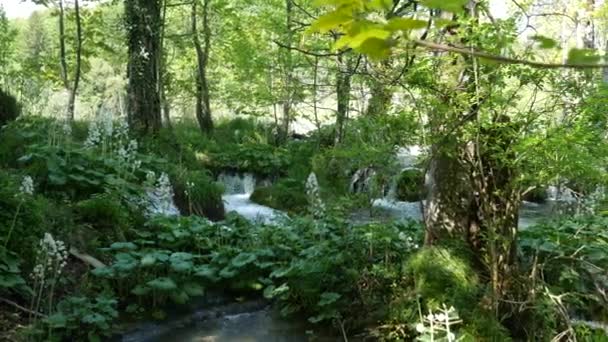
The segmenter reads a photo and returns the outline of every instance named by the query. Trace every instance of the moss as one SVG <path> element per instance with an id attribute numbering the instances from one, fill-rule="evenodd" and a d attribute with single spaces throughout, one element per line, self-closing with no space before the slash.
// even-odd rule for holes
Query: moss
<path id="1" fill-rule="evenodd" d="M 397 199 L 401 201 L 415 202 L 420 201 L 424 198 L 424 175 L 421 170 L 412 169 L 401 171 L 401 173 L 397 181 Z"/>
<path id="2" fill-rule="evenodd" d="M 268 187 L 264 187 L 256 188 L 250 198 L 253 202 L 273 208 L 291 213 L 305 213 L 308 206 L 308 200 L 303 185 L 301 185 L 296 180 L 284 179 Z"/>
<path id="3" fill-rule="evenodd" d="M 477 275 L 474 271 L 469 260 L 452 249 L 441 247 L 429 247 L 421 250 L 410 258 L 407 267 L 408 272 L 412 275 L 415 281 L 415 287 L 418 294 L 430 309 L 435 309 L 439 307 L 443 304 L 455 306 L 460 312 L 462 308 L 471 308 L 471 304 L 476 302 L 476 298 L 479 292 L 480 288 L 479 280 Z"/>
<path id="4" fill-rule="evenodd" d="M 125 241 L 125 233 L 131 225 L 131 214 L 127 208 L 122 205 L 120 197 L 108 193 L 104 194 L 95 195 L 89 199 L 78 202 L 75 206 L 75 212 L 78 223 L 85 225 L 91 228 L 103 237 L 104 241 L 111 243 L 113 241 Z"/>

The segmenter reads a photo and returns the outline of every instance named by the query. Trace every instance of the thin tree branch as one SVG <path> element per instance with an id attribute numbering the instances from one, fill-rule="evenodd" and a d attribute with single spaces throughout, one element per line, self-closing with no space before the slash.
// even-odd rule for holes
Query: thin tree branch
<path id="1" fill-rule="evenodd" d="M 274 43 L 280 47 L 291 50 L 297 51 L 306 55 L 317 57 L 334 57 L 342 55 L 348 51 L 350 50 L 343 50 L 337 53 L 322 53 L 314 52 L 302 49 L 282 43 L 276 40 L 273 40 Z"/>
<path id="2" fill-rule="evenodd" d="M 525 65 L 538 68 L 555 69 L 563 68 L 578 69 L 587 69 L 608 68 L 608 64 L 580 63 L 573 64 L 551 63 L 547 63 L 501 56 L 465 48 L 462 47 L 450 46 L 416 39 L 411 41 L 420 46 L 433 50 L 452 52 L 491 60 L 507 64 L 516 64 Z"/>

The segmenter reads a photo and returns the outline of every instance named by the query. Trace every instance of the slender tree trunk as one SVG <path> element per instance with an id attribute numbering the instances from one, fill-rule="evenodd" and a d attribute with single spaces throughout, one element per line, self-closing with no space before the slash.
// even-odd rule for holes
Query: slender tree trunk
<path id="1" fill-rule="evenodd" d="M 284 59 L 283 63 L 284 73 L 284 91 L 282 105 L 283 112 L 282 125 L 279 134 L 279 141 L 283 142 L 287 141 L 289 134 L 291 120 L 293 89 L 293 74 L 292 66 L 293 68 L 292 53 L 290 49 L 284 49 Z M 293 5 L 292 0 L 285 0 L 286 8 L 286 46 L 292 46 L 293 40 L 293 32 L 292 28 L 293 24 Z"/>
<path id="2" fill-rule="evenodd" d="M 162 125 L 160 103 L 160 98 L 158 90 L 158 56 L 160 52 L 160 24 L 161 8 L 159 0 L 125 0 L 125 12 L 128 35 L 128 66 L 127 109 L 131 128 L 141 134 L 152 134 L 158 132 Z"/>
<path id="3" fill-rule="evenodd" d="M 161 110 L 164 123 L 167 128 L 172 129 L 170 114 L 170 104 L 167 98 L 166 93 L 166 88 L 165 84 L 166 80 L 165 76 L 166 74 L 166 56 L 164 52 L 164 47 L 166 27 L 166 17 L 168 4 L 168 0 L 162 0 L 161 30 L 160 35 L 160 52 L 158 55 L 159 63 L 158 72 L 158 90 L 160 101 Z"/>
<path id="4" fill-rule="evenodd" d="M 63 84 L 65 89 L 69 91 L 70 87 L 68 78 L 68 74 L 66 58 L 65 35 L 65 10 L 63 0 L 59 0 L 58 4 L 59 8 L 59 31 L 60 55 L 60 59 L 61 75 Z"/>
<path id="5" fill-rule="evenodd" d="M 391 105 L 393 94 L 389 81 L 384 78 L 385 70 L 390 70 L 392 67 L 390 59 L 388 59 L 376 66 L 377 70 L 375 77 L 372 77 L 370 91 L 371 89 L 371 95 L 365 115 L 369 116 L 374 115 L 383 115 L 387 113 Z"/>
<path id="6" fill-rule="evenodd" d="M 196 116 L 202 132 L 209 133 L 213 130 L 213 124 L 210 105 L 210 97 L 206 73 L 210 48 L 210 31 L 208 19 L 209 4 L 210 0 L 203 0 L 203 26 L 204 48 L 201 45 L 197 25 L 197 6 L 198 0 L 194 0 L 192 7 L 192 27 L 193 41 L 197 56 L 196 102 Z"/>
<path id="7" fill-rule="evenodd" d="M 76 63 L 75 67 L 74 74 L 73 86 L 70 92 L 70 96 L 68 104 L 68 119 L 70 122 L 74 121 L 75 102 L 78 90 L 81 74 L 82 45 L 82 26 L 80 12 L 79 0 L 75 0 L 74 4 L 75 6 L 75 11 L 77 35 L 76 44 L 77 42 L 76 53 Z"/>
<path id="8" fill-rule="evenodd" d="M 341 54 L 336 57 L 336 65 L 337 69 L 336 80 L 337 107 L 335 129 L 334 145 L 337 145 L 341 143 L 344 137 L 345 124 L 348 117 L 348 112 L 350 107 L 351 91 L 352 65 L 352 57 L 348 56 L 345 57 Z"/>
<path id="9" fill-rule="evenodd" d="M 313 88 L 312 92 L 313 98 L 313 111 L 315 123 L 317 130 L 319 141 L 319 146 L 321 141 L 321 125 L 318 114 L 317 96 L 318 90 L 318 77 L 319 59 L 316 55 L 314 58 L 313 71 Z"/>

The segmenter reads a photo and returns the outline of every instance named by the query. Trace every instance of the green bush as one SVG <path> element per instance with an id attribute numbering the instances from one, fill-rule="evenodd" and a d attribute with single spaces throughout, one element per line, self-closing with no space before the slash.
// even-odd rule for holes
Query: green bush
<path id="1" fill-rule="evenodd" d="M 442 247 L 429 247 L 421 250 L 410 259 L 407 266 L 408 272 L 413 276 L 417 292 L 425 302 L 429 309 L 434 310 L 441 307 L 442 304 L 451 305 L 461 311 L 465 308 L 471 309 L 472 303 L 477 303 L 476 299 L 480 290 L 479 280 L 474 270 L 467 259 L 450 249 Z"/>
<path id="2" fill-rule="evenodd" d="M 296 180 L 288 179 L 283 179 L 270 186 L 266 187 L 260 187 L 255 189 L 250 198 L 253 202 L 273 208 L 291 213 L 297 213 L 301 214 L 305 213 L 308 207 L 308 201 L 304 187 L 304 183 Z"/>
<path id="3" fill-rule="evenodd" d="M 53 228 L 49 219 L 48 214 L 52 212 L 53 206 L 51 202 L 45 198 L 35 193 L 32 195 L 21 195 L 19 189 L 21 182 L 21 177 L 0 171 L 0 246 L 6 245 L 8 250 L 17 253 L 20 257 L 29 262 L 28 267 L 34 262 L 36 249 L 38 242 L 43 236 L 45 232 L 50 232 Z M 7 240 L 10 232 L 10 241 Z"/>
<path id="4" fill-rule="evenodd" d="M 6 124 L 11 121 L 15 120 L 21 113 L 21 107 L 15 98 L 1 89 L 0 90 L 0 128 Z"/>
<path id="5" fill-rule="evenodd" d="M 398 200 L 402 201 L 415 202 L 420 201 L 424 199 L 424 175 L 421 170 L 412 169 L 402 171 L 398 178 L 397 183 L 397 191 L 396 195 Z"/>
<path id="6" fill-rule="evenodd" d="M 78 202 L 75 206 L 75 213 L 77 222 L 82 225 L 92 228 L 101 239 L 104 245 L 108 244 L 114 241 L 125 241 L 125 233 L 132 225 L 135 215 L 122 203 L 122 199 L 115 194 L 109 193 L 95 194 L 89 199 Z"/>
<path id="7" fill-rule="evenodd" d="M 206 217 L 213 220 L 220 220 L 224 218 L 225 212 L 222 198 L 223 188 L 220 183 L 215 182 L 210 173 L 202 170 L 194 171 L 177 168 L 171 174 L 171 178 L 174 191 L 174 200 L 181 213 L 185 215 L 198 215 Z"/>

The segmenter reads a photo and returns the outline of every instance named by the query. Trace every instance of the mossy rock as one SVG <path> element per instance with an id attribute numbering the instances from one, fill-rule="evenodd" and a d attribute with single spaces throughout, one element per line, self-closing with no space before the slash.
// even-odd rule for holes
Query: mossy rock
<path id="1" fill-rule="evenodd" d="M 469 259 L 453 249 L 444 247 L 429 247 L 421 250 L 410 258 L 407 264 L 407 271 L 414 277 L 416 290 L 429 309 L 434 310 L 444 304 L 453 306 L 459 310 L 465 308 L 472 309 L 480 290 L 480 285 L 478 277 L 473 268 Z"/>
<path id="2" fill-rule="evenodd" d="M 539 186 L 528 192 L 523 196 L 523 200 L 526 201 L 536 203 L 545 203 L 548 198 L 547 192 L 546 188 L 542 187 Z"/>
<path id="3" fill-rule="evenodd" d="M 172 173 L 171 178 L 174 190 L 174 201 L 179 210 L 182 215 L 197 215 L 206 217 L 212 220 L 217 221 L 224 219 L 225 215 L 225 210 L 222 198 L 223 189 L 221 185 L 213 180 L 210 174 L 205 171 L 199 171 L 182 170 Z"/>
<path id="4" fill-rule="evenodd" d="M 78 202 L 74 207 L 74 210 L 77 222 L 94 230 L 108 244 L 114 241 L 122 241 L 126 240 L 125 233 L 133 224 L 137 220 L 137 216 L 143 217 L 143 213 L 134 213 L 126 206 L 122 202 L 119 196 L 113 194 L 106 193 L 94 195 L 89 199 Z M 85 241 L 76 241 L 80 243 Z"/>
<path id="5" fill-rule="evenodd" d="M 409 169 L 401 172 L 397 181 L 397 191 L 396 195 L 398 200 L 403 201 L 411 202 L 415 202 L 423 200 L 425 196 L 424 185 L 424 175 L 422 171 L 415 169 Z"/>
<path id="6" fill-rule="evenodd" d="M 293 181 L 287 180 L 282 180 L 277 183 L 267 187 L 260 187 L 255 189 L 250 198 L 255 203 L 291 213 L 305 213 L 308 206 L 308 200 L 303 187 Z"/>
<path id="7" fill-rule="evenodd" d="M 21 105 L 17 102 L 16 98 L 7 93 L 0 89 L 0 127 L 11 121 L 15 120 L 21 113 Z"/>

